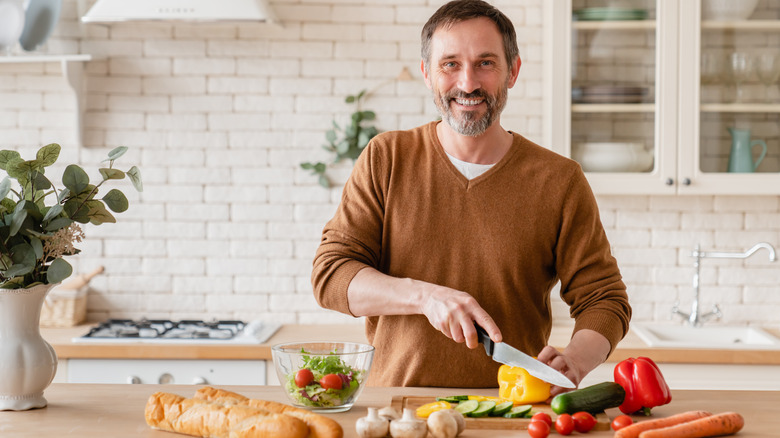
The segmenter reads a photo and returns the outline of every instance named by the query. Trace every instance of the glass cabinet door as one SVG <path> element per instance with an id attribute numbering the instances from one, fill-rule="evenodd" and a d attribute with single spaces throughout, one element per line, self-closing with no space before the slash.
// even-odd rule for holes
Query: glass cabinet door
<path id="1" fill-rule="evenodd" d="M 681 22 L 697 23 L 689 29 L 681 28 L 681 71 L 694 73 L 681 76 L 681 111 L 697 114 L 691 125 L 681 125 L 681 143 L 699 145 L 689 154 L 681 156 L 681 171 L 689 174 L 696 183 L 689 188 L 690 192 L 773 194 L 780 193 L 780 91 L 777 86 L 780 75 L 780 4 L 776 2 L 749 0 L 729 2 L 710 0 L 702 0 L 695 2 L 681 2 Z M 686 33 L 696 28 L 696 32 Z"/>
<path id="2" fill-rule="evenodd" d="M 676 58 L 676 7 L 664 7 L 665 0 L 555 0 L 550 7 L 557 10 L 552 27 L 553 81 L 561 80 L 551 90 L 553 105 L 550 132 L 553 149 L 579 161 L 596 193 L 673 193 L 673 183 L 662 182 L 675 174 L 676 153 L 673 144 L 675 108 L 672 102 L 676 85 L 676 71 L 669 64 Z M 659 17 L 664 17 L 669 29 L 665 30 Z M 665 147 L 671 141 L 672 149 Z"/>
<path id="3" fill-rule="evenodd" d="M 579 161 L 596 194 L 780 194 L 780 18 L 780 2 L 774 0 L 557 0 L 545 3 L 549 64 L 547 72 L 550 101 L 545 122 L 545 139 L 553 150 Z"/>

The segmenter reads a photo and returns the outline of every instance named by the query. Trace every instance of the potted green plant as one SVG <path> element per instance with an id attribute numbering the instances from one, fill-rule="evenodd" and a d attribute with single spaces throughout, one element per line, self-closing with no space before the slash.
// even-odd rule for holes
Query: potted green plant
<path id="1" fill-rule="evenodd" d="M 349 104 L 354 104 L 356 108 L 350 116 L 350 123 L 342 128 L 335 120 L 331 123 L 334 127 L 326 132 L 326 144 L 322 147 L 335 155 L 333 161 L 329 164 L 322 162 L 307 162 L 301 163 L 301 167 L 306 170 L 310 170 L 312 174 L 318 177 L 319 184 L 326 188 L 330 188 L 332 184 L 326 174 L 328 167 L 336 164 L 345 159 L 350 159 L 354 162 L 360 155 L 371 139 L 379 133 L 376 127 L 364 124 L 364 122 L 375 120 L 376 114 L 370 110 L 362 110 L 361 105 L 362 101 L 367 95 L 366 90 L 362 90 L 356 95 L 348 95 L 344 101 Z"/>
<path id="2" fill-rule="evenodd" d="M 106 166 L 98 168 L 102 180 L 93 185 L 84 169 L 75 164 L 67 165 L 61 179 L 63 187 L 59 189 L 46 175 L 46 169 L 57 162 L 61 148 L 56 144 L 50 144 L 39 149 L 34 160 L 24 160 L 17 151 L 0 150 L 0 167 L 7 175 L 0 183 L 0 331 L 4 334 L 0 339 L 0 410 L 21 410 L 46 406 L 43 390 L 51 383 L 56 371 L 57 359 L 52 347 L 42 339 L 38 329 L 41 307 L 48 290 L 72 274 L 72 266 L 63 258 L 80 253 L 76 246 L 85 236 L 79 224 L 91 223 L 95 225 L 117 222 L 112 213 L 121 213 L 130 206 L 126 197 L 119 189 L 112 189 L 100 196 L 100 190 L 105 183 L 128 177 L 137 191 L 143 191 L 140 171 L 134 166 L 125 171 L 114 168 L 115 161 L 127 151 L 127 147 L 118 147 L 109 152 Z"/>

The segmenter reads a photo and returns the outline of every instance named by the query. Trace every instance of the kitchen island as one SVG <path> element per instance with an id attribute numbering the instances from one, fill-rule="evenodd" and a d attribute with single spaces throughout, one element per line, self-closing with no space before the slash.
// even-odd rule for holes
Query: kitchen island
<path id="1" fill-rule="evenodd" d="M 0 436 L 17 437 L 41 437 L 118 438 L 129 437 L 170 438 L 183 435 L 153 430 L 146 425 L 143 414 L 146 401 L 150 395 L 157 391 L 171 392 L 190 398 L 199 387 L 190 385 L 55 384 L 44 392 L 49 404 L 46 408 L 19 412 L 0 411 Z M 780 404 L 780 391 L 673 391 L 673 400 L 669 405 L 653 408 L 654 416 L 667 416 L 690 410 L 707 410 L 714 413 L 737 411 L 745 417 L 745 427 L 737 436 L 742 438 L 765 437 L 777 437 L 780 430 L 780 418 L 777 414 L 777 408 Z M 429 396 L 467 394 L 495 395 L 495 390 L 424 388 L 385 388 L 367 387 L 356 405 L 348 412 L 328 415 L 342 425 L 345 438 L 356 438 L 355 421 L 366 414 L 367 408 L 389 406 L 394 396 Z M 288 402 L 279 386 L 230 386 L 225 388 L 254 398 L 284 402 Z M 460 437 L 527 437 L 526 432 L 515 430 L 489 430 L 467 429 Z M 612 437 L 612 431 L 592 431 L 586 436 L 601 437 Z M 620 412 L 614 409 L 607 412 L 611 418 Z"/>

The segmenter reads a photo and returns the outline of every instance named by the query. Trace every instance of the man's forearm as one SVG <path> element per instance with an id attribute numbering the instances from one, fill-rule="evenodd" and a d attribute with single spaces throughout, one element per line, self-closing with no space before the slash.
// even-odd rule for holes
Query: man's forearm
<path id="1" fill-rule="evenodd" d="M 588 329 L 584 329 L 576 332 L 562 354 L 571 358 L 577 365 L 583 377 L 605 361 L 612 347 L 606 337 L 596 331 Z"/>
<path id="2" fill-rule="evenodd" d="M 358 272 L 351 281 L 347 292 L 350 312 L 356 316 L 400 315 L 419 314 L 420 295 L 417 291 L 420 286 L 419 282 L 406 278 L 397 278 L 384 274 L 373 268 L 367 267 Z"/>
<path id="3" fill-rule="evenodd" d="M 406 278 L 397 278 L 382 273 L 372 268 L 368 267 L 361 270 L 353 277 L 347 291 L 349 310 L 355 316 L 404 315 L 420 314 L 425 316 L 432 326 L 457 342 L 465 342 L 470 349 L 478 346 L 476 331 L 473 325 L 475 321 L 487 331 L 495 342 L 501 342 L 501 332 L 491 317 L 469 293 L 422 281 Z"/>

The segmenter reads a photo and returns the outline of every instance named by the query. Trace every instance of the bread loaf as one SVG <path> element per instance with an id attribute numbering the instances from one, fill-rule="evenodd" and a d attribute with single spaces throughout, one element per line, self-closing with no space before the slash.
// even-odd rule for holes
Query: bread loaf
<path id="1" fill-rule="evenodd" d="M 151 395 L 146 404 L 145 417 L 147 424 L 156 429 L 207 438 L 305 438 L 309 433 L 309 429 L 305 423 L 297 418 L 245 405 L 227 405 L 202 399 L 188 399 L 175 394 L 158 392 Z"/>
<path id="2" fill-rule="evenodd" d="M 251 399 L 237 393 L 207 386 L 199 389 L 194 396 L 195 399 L 205 400 L 213 402 L 217 402 L 226 405 L 246 405 L 255 408 L 259 408 L 272 412 L 291 416 L 299 419 L 306 423 L 309 429 L 309 438 L 343 438 L 343 430 L 340 424 L 332 419 L 304 409 L 298 408 L 281 403 L 270 401 Z"/>

